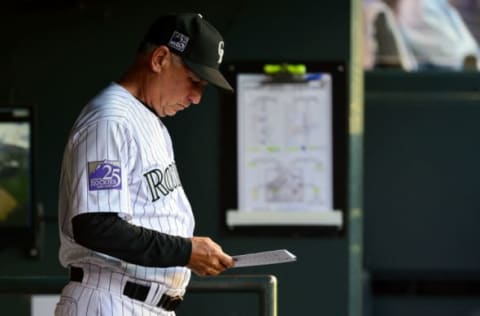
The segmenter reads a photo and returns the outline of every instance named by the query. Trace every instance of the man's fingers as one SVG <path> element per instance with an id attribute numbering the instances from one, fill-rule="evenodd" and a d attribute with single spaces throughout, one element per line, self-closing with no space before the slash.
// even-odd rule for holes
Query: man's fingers
<path id="1" fill-rule="evenodd" d="M 220 258 L 219 262 L 222 266 L 226 268 L 230 268 L 234 266 L 234 262 L 233 258 L 227 255 L 225 255 Z"/>
<path id="2" fill-rule="evenodd" d="M 207 275 L 215 276 L 221 273 L 222 272 L 218 270 L 213 268 L 209 268 L 207 271 Z"/>
<path id="3" fill-rule="evenodd" d="M 192 237 L 192 254 L 188 266 L 190 268 L 197 274 L 201 276 L 210 275 L 217 275 L 234 266 L 234 262 L 232 257 L 225 253 L 223 251 L 220 245 L 216 243 L 208 237 Z"/>

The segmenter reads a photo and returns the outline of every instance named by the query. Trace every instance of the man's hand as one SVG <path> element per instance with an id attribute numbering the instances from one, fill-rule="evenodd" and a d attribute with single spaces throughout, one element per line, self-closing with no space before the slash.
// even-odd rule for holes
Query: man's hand
<path id="1" fill-rule="evenodd" d="M 209 238 L 207 237 L 191 237 L 192 247 L 192 253 L 187 267 L 191 269 L 195 273 L 200 276 L 214 276 L 219 274 L 226 270 L 226 269 L 234 266 L 234 261 L 229 255 L 225 254 L 220 246 Z"/>

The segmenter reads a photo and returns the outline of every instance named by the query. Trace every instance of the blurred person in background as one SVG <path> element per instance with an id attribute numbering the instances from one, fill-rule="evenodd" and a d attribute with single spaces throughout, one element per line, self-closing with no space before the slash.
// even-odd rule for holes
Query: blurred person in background
<path id="1" fill-rule="evenodd" d="M 410 49 L 414 55 L 419 65 L 419 70 L 461 70 L 465 69 L 474 70 L 478 70 L 479 50 L 479 45 L 463 20 L 456 8 L 447 0 L 393 0 L 388 2 L 394 10 L 400 28 Z"/>
<path id="2" fill-rule="evenodd" d="M 387 4 L 380 0 L 363 0 L 363 7 L 364 29 L 363 61 L 364 69 L 369 70 L 376 68 L 388 68 L 401 69 L 407 71 L 417 70 L 417 63 L 413 55 L 409 49 L 400 30 L 392 10 Z"/>

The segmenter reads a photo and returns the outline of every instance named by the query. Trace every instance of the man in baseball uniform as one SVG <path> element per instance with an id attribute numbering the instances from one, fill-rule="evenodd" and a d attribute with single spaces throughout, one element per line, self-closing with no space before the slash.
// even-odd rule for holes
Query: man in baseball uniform
<path id="1" fill-rule="evenodd" d="M 191 207 L 183 189 L 176 166 L 170 136 L 160 118 L 173 115 L 201 101 L 203 89 L 207 83 L 232 92 L 232 88 L 218 70 L 223 57 L 224 43 L 218 31 L 199 14 L 162 15 L 154 22 L 144 37 L 133 64 L 119 81 L 111 83 L 85 106 L 73 127 L 65 149 L 60 182 L 59 213 L 60 246 L 59 257 L 62 265 L 70 269 L 70 281 L 65 287 L 56 308 L 56 315 L 174 315 L 174 309 L 181 302 L 192 271 L 199 275 L 217 275 L 234 265 L 232 258 L 222 251 L 221 247 L 209 238 L 193 236 L 194 220 Z"/>

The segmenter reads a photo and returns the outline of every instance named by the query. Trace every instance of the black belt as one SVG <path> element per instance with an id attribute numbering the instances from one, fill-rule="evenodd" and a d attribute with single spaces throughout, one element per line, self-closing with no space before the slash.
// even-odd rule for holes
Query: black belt
<path id="1" fill-rule="evenodd" d="M 150 290 L 150 286 L 143 285 L 129 281 L 127 281 L 123 290 L 123 294 L 133 299 L 140 301 L 145 302 L 145 301 Z M 163 294 L 157 306 L 162 308 L 168 311 L 174 311 L 181 302 L 184 299 L 180 296 L 173 297 L 165 294 Z M 70 280 L 77 282 L 82 282 L 84 274 L 82 268 L 74 267 L 70 267 Z"/>

